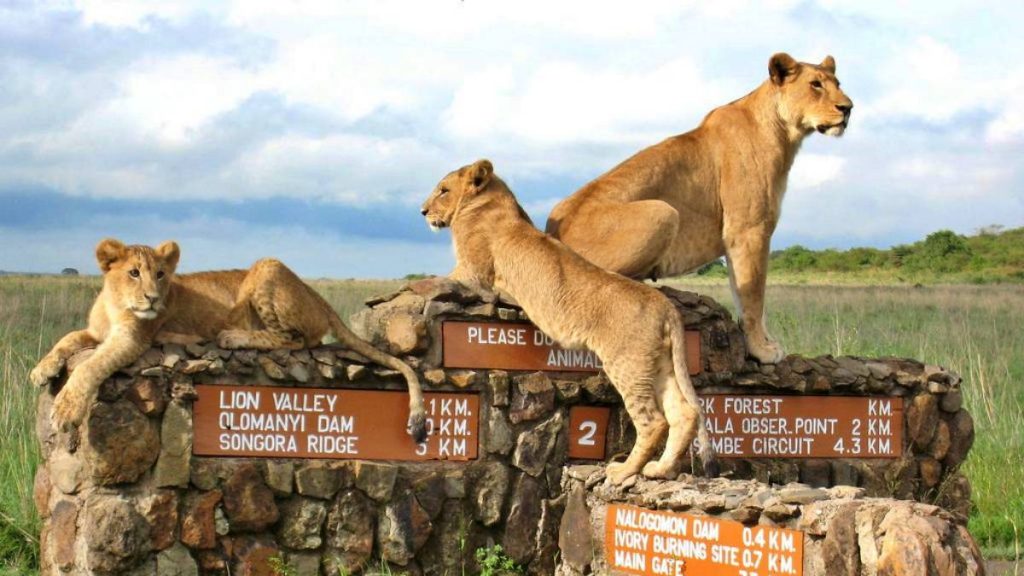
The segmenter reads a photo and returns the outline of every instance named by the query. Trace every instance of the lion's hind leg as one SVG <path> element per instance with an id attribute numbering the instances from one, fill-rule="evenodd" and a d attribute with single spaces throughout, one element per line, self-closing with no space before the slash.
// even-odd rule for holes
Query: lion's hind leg
<path id="1" fill-rule="evenodd" d="M 605 369 L 610 379 L 623 398 L 625 407 L 636 429 L 637 437 L 633 448 L 625 462 L 608 464 L 606 470 L 609 481 L 617 486 L 629 477 L 639 473 L 646 463 L 651 459 L 668 428 L 668 424 L 658 405 L 650 377 L 631 373 L 628 369 L 617 369 L 606 364 Z"/>
<path id="2" fill-rule="evenodd" d="M 561 224 L 554 215 L 548 223 L 547 232 L 552 234 L 592 263 L 631 278 L 647 278 L 659 274 L 658 266 L 675 237 L 679 224 L 679 213 L 667 203 L 660 200 L 645 200 L 625 203 L 604 203 L 588 207 L 585 212 L 574 214 L 571 223 Z"/>
<path id="3" fill-rule="evenodd" d="M 671 365 L 660 372 L 655 382 L 655 392 L 660 406 L 668 423 L 668 434 L 664 450 L 659 460 L 648 462 L 643 469 L 643 475 L 647 477 L 668 479 L 675 478 L 679 473 L 684 454 L 697 434 L 699 414 L 696 409 L 686 402 L 680 391 L 680 387 L 677 383 Z"/>
<path id="4" fill-rule="evenodd" d="M 282 348 L 299 349 L 319 343 L 329 326 L 327 321 L 320 312 L 320 302 L 309 287 L 281 262 L 273 259 L 263 259 L 254 264 L 240 287 L 236 303 L 229 316 L 229 328 L 218 334 L 218 344 L 224 348 L 251 348 L 265 350 Z"/>

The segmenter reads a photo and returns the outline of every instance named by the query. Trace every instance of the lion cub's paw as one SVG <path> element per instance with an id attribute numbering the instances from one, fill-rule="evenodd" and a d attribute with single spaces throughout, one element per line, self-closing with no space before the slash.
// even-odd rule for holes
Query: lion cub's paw
<path id="1" fill-rule="evenodd" d="M 38 387 L 46 385 L 49 381 L 58 376 L 65 363 L 59 359 L 51 357 L 46 357 L 29 373 L 29 378 L 32 384 Z"/>
<path id="2" fill-rule="evenodd" d="M 220 348 L 227 349 L 237 349 L 249 347 L 249 332 L 242 330 L 222 330 L 217 337 L 217 343 Z"/>
<path id="3" fill-rule="evenodd" d="M 79 425 L 84 419 L 86 407 L 86 403 L 80 399 L 67 393 L 66 394 L 66 386 L 57 396 L 54 401 L 51 418 L 55 429 L 60 430 L 72 425 Z"/>
<path id="4" fill-rule="evenodd" d="M 642 473 L 645 477 L 655 479 L 675 479 L 678 475 L 675 464 L 668 464 L 664 463 L 660 461 L 651 461 L 644 465 Z"/>
<path id="5" fill-rule="evenodd" d="M 606 467 L 606 479 L 613 485 L 620 485 L 639 471 L 634 468 L 625 464 L 627 463 L 615 463 L 609 463 Z"/>
<path id="6" fill-rule="evenodd" d="M 765 339 L 760 342 L 756 342 L 752 339 L 748 339 L 747 345 L 749 353 L 762 364 L 775 364 L 781 361 L 786 355 L 781 345 L 776 341 L 772 339 Z"/>

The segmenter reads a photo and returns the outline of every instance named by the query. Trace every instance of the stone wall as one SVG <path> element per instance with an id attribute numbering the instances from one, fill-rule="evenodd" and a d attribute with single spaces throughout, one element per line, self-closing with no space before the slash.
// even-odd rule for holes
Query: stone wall
<path id="1" fill-rule="evenodd" d="M 850 356 L 809 358 L 792 355 L 775 365 L 763 365 L 747 357 L 741 331 L 725 309 L 709 297 L 664 287 L 663 291 L 679 309 L 688 330 L 700 330 L 702 372 L 692 378 L 699 394 L 772 394 L 892 397 L 904 398 L 904 455 L 897 459 L 722 459 L 724 474 L 780 484 L 799 481 L 815 486 L 851 485 L 864 487 L 870 496 L 889 496 L 939 504 L 965 518 L 970 509 L 970 482 L 958 471 L 974 440 L 973 419 L 964 408 L 959 376 L 938 366 L 900 358 L 868 359 Z M 368 301 L 369 308 L 353 316 L 353 327 L 376 344 L 419 364 L 431 383 L 463 383 L 493 379 L 496 371 L 442 370 L 441 324 L 445 320 L 528 321 L 527 317 L 515 304 L 486 300 L 443 278 L 432 278 L 410 284 L 394 294 Z M 633 442 L 632 426 L 618 396 L 603 374 L 558 373 L 550 375 L 559 401 L 613 405 L 607 455 L 627 453 Z M 523 401 L 533 401 L 532 394 L 524 394 Z"/>
<path id="2" fill-rule="evenodd" d="M 401 376 L 335 346 L 292 352 L 229 351 L 201 345 L 156 347 L 105 383 L 84 427 L 70 432 L 51 430 L 48 415 L 59 381 L 39 395 L 38 433 L 45 460 L 36 477 L 36 502 L 44 521 L 42 536 L 42 574 L 269 574 L 268 557 L 279 556 L 303 574 L 352 572 L 386 563 L 415 574 L 475 574 L 474 550 L 498 543 L 533 575 L 554 573 L 559 524 L 567 499 L 563 492 L 570 407 L 577 405 L 605 405 L 613 409 L 607 436 L 607 455 L 629 452 L 634 433 L 616 392 L 602 374 L 443 369 L 440 326 L 443 319 L 526 320 L 522 312 L 508 303 L 485 300 L 442 278 L 416 282 L 389 297 L 373 299 L 351 322 L 364 336 L 404 358 L 420 372 L 425 391 L 473 392 L 480 396 L 479 458 L 472 462 L 381 462 L 201 457 L 192 455 L 192 404 L 199 384 L 231 384 L 405 390 Z M 781 484 L 797 480 L 817 485 L 848 484 L 862 486 L 865 495 L 890 495 L 941 504 L 962 521 L 969 507 L 969 484 L 957 470 L 974 439 L 970 416 L 962 409 L 958 377 L 941 369 L 903 359 L 788 358 L 777 366 L 761 366 L 744 358 L 741 334 L 723 309 L 706 297 L 670 291 L 690 328 L 700 328 L 703 372 L 694 378 L 700 392 L 900 396 L 906 398 L 905 457 L 895 460 L 723 460 L 731 476 Z M 91 352 L 85 351 L 69 361 L 69 371 Z M 381 416 L 404 420 L 405 414 Z"/>
<path id="3" fill-rule="evenodd" d="M 567 503 L 560 526 L 560 563 L 555 574 L 562 576 L 577 576 L 585 574 L 615 574 L 605 550 L 607 511 L 609 504 L 627 504 L 650 510 L 668 511 L 738 522 L 744 525 L 786 528 L 802 532 L 803 575 L 854 576 L 887 574 L 913 576 L 971 576 L 984 574 L 983 560 L 975 541 L 956 517 L 940 507 L 909 501 L 867 497 L 864 488 L 841 486 L 826 489 L 797 484 L 770 486 L 752 480 L 700 479 L 686 475 L 677 481 L 652 481 L 639 479 L 618 489 L 603 483 L 604 466 L 584 465 L 567 467 L 563 483 Z"/>

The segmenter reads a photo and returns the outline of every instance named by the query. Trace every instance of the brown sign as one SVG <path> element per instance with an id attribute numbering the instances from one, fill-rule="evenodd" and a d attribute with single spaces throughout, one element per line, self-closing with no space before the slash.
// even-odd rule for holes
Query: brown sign
<path id="1" fill-rule="evenodd" d="M 711 440 L 719 457 L 731 458 L 897 458 L 903 453 L 902 432 L 903 398 L 796 396 L 704 395 L 700 400 L 706 416 Z M 580 407 L 570 409 L 570 443 L 569 454 L 571 458 L 602 460 L 610 409 L 606 407 Z"/>
<path id="2" fill-rule="evenodd" d="M 605 459 L 605 448 L 610 411 L 609 407 L 585 406 L 572 406 L 569 413 L 569 445 L 568 454 L 569 458 L 600 460 Z"/>
<path id="3" fill-rule="evenodd" d="M 531 324 L 507 322 L 473 322 L 447 321 L 442 325 L 443 339 L 443 364 L 448 368 L 596 372 L 602 369 L 601 361 L 594 353 L 587 350 L 570 350 L 562 348 Z M 700 335 L 698 331 L 686 331 L 687 366 L 690 374 L 697 374 L 701 372 L 700 351 Z"/>
<path id="4" fill-rule="evenodd" d="M 605 525 L 605 560 L 610 574 L 657 576 L 801 576 L 803 564 L 803 532 L 761 525 L 745 526 L 739 522 L 695 515 L 649 510 L 633 506 L 608 505 Z"/>
<path id="5" fill-rule="evenodd" d="M 424 393 L 429 436 L 426 442 L 417 445 L 405 430 L 408 413 L 408 393 L 395 391 L 270 387 L 263 386 L 201 385 L 196 387 L 198 398 L 193 406 L 194 432 L 193 454 L 208 456 L 238 456 L 386 460 L 471 460 L 477 458 L 479 398 L 476 394 Z"/>
<path id="6" fill-rule="evenodd" d="M 894 458 L 900 456 L 903 450 L 902 439 L 903 407 L 902 398 L 889 398 L 818 396 L 776 396 L 708 395 L 701 398 L 708 427 L 717 454 L 722 457 L 749 458 Z"/>

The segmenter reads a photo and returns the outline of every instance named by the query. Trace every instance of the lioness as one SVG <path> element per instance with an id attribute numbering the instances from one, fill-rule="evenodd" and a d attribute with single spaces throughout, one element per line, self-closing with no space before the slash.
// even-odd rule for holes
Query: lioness
<path id="1" fill-rule="evenodd" d="M 762 362 L 776 363 L 786 354 L 764 327 L 764 297 L 770 239 L 777 224 L 790 168 L 804 138 L 815 131 L 834 136 L 843 135 L 854 103 L 841 90 L 831 55 L 818 65 L 798 62 L 782 52 L 769 60 L 769 78 L 751 93 L 708 114 L 698 128 L 642 150 L 555 206 L 545 229 L 592 262 L 604 268 L 634 278 L 654 278 L 685 273 L 725 255 L 736 308 L 750 354 Z"/>
<path id="2" fill-rule="evenodd" d="M 419 442 L 426 438 L 425 415 L 418 377 L 408 365 L 361 340 L 348 329 L 326 301 L 282 263 L 273 259 L 262 259 L 247 270 L 214 271 L 175 276 L 180 252 L 176 242 L 166 242 L 154 248 L 138 245 L 126 246 L 117 240 L 105 239 L 96 247 L 96 256 L 105 280 L 91 311 L 88 327 L 65 335 L 30 373 L 30 380 L 39 387 L 58 375 L 68 358 L 82 348 L 97 346 L 95 353 L 75 369 L 54 401 L 53 416 L 56 425 L 80 424 L 101 383 L 116 371 L 132 363 L 155 342 L 187 344 L 215 340 L 221 348 L 292 349 L 316 346 L 329 330 L 340 343 L 375 362 L 401 372 L 407 380 L 410 397 L 409 432 Z"/>
<path id="3" fill-rule="evenodd" d="M 504 182 L 495 175 L 490 161 L 482 160 L 444 176 L 420 210 L 433 230 L 451 226 L 457 263 L 451 278 L 478 290 L 505 292 L 517 301 L 539 329 L 562 345 L 573 348 L 586 347 L 601 357 L 605 372 L 622 397 L 637 430 L 637 441 L 625 462 L 608 464 L 608 480 L 616 484 L 641 471 L 648 477 L 665 478 L 678 474 L 681 457 L 698 431 L 700 440 L 700 454 L 707 473 L 715 474 L 714 455 L 697 397 L 685 366 L 684 335 L 681 317 L 665 296 L 653 288 L 599 268 L 535 228 Z M 668 438 L 660 460 L 650 461 L 667 430 Z"/>

